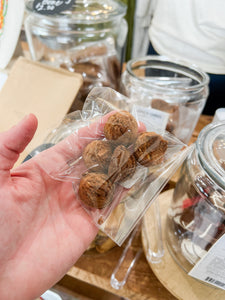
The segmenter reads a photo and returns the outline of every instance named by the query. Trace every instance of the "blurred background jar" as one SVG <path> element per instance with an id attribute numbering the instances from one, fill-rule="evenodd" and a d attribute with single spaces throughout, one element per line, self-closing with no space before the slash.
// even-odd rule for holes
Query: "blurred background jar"
<path id="1" fill-rule="evenodd" d="M 26 17 L 24 23 L 25 31 L 30 53 L 33 60 L 42 62 L 55 67 L 62 67 L 72 72 L 76 72 L 82 74 L 84 82 L 71 111 L 82 108 L 82 104 L 90 90 L 96 86 L 108 86 L 118 91 L 122 65 L 124 58 L 128 26 L 125 17 L 127 6 L 118 0 L 76 0 L 73 6 L 69 9 L 56 14 L 48 15 L 38 13 L 34 8 L 34 0 L 28 0 L 26 3 Z"/>
<path id="2" fill-rule="evenodd" d="M 225 231 L 225 122 L 220 123 L 212 123 L 207 126 L 201 131 L 192 151 L 183 164 L 180 176 L 174 191 L 171 205 L 168 211 L 166 231 L 167 238 L 166 239 L 169 251 L 177 263 L 188 273 L 196 264 L 209 250 L 216 241 L 221 238 Z"/>
<path id="3" fill-rule="evenodd" d="M 209 92 L 208 89 L 209 78 L 207 74 L 196 67 L 192 65 L 188 66 L 176 61 L 172 61 L 162 56 L 153 55 L 140 58 L 136 58 L 128 61 L 125 72 L 122 74 L 121 83 L 121 89 L 122 93 L 131 98 L 133 103 L 139 106 L 159 110 L 163 115 L 163 119 L 167 113 L 166 130 L 173 134 L 185 143 L 188 143 L 205 104 Z"/>

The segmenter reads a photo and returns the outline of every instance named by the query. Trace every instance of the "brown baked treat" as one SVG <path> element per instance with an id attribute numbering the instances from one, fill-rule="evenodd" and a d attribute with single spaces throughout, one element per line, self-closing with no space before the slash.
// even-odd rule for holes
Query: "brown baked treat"
<path id="1" fill-rule="evenodd" d="M 162 162 L 164 158 L 164 155 L 167 149 L 168 142 L 165 140 L 158 134 L 154 132 L 145 132 L 141 134 L 140 134 L 135 144 L 135 148 L 134 155 L 137 161 L 142 165 L 147 166 L 151 166 L 156 165 Z"/>
<path id="2" fill-rule="evenodd" d="M 157 109 L 161 111 L 166 112 L 170 115 L 167 123 L 166 130 L 169 132 L 173 133 L 178 123 L 179 117 L 179 109 L 178 105 L 170 104 L 165 101 L 161 99 L 153 99 L 151 103 L 151 107 L 155 109 Z"/>
<path id="3" fill-rule="evenodd" d="M 122 144 L 126 146 L 132 143 L 136 140 L 138 132 L 138 125 L 136 120 L 129 112 L 125 111 L 119 111 L 109 117 L 104 127 L 104 132 L 106 139 L 112 141 L 116 144 Z"/>
<path id="4" fill-rule="evenodd" d="M 107 55 L 108 49 L 107 51 L 107 47 L 103 44 L 98 44 L 100 45 L 95 45 L 87 47 L 84 49 L 79 50 L 74 53 L 71 58 L 72 63 L 73 62 L 76 62 L 90 58 L 98 56 L 102 56 Z"/>
<path id="5" fill-rule="evenodd" d="M 112 240 L 103 232 L 100 230 L 99 229 L 98 233 L 95 238 L 92 242 L 88 247 L 84 254 L 87 253 L 91 254 L 91 253 L 95 252 L 100 253 L 105 253 L 112 249 L 113 248 L 117 246 L 117 244 Z"/>
<path id="6" fill-rule="evenodd" d="M 83 176 L 80 182 L 79 189 L 79 196 L 81 201 L 88 207 L 101 209 L 107 206 L 112 202 L 114 191 L 114 184 L 109 180 L 107 175 L 102 173 L 87 173 L 87 174 Z"/>
<path id="7" fill-rule="evenodd" d="M 90 62 L 81 62 L 77 63 L 73 63 L 71 67 L 75 70 L 73 71 L 79 73 L 84 77 L 84 81 L 88 76 L 89 78 L 98 79 L 102 71 L 100 66 L 94 63 Z"/>
<path id="8" fill-rule="evenodd" d="M 90 169 L 91 172 L 107 172 L 109 163 L 112 155 L 112 148 L 110 142 L 102 140 L 94 140 L 86 146 L 84 150 L 82 156 L 86 166 Z"/>
<path id="9" fill-rule="evenodd" d="M 99 231 L 95 239 L 95 247 L 97 252 L 100 253 L 104 253 L 115 247 L 117 244 L 108 237 L 105 233 L 100 230 Z"/>
<path id="10" fill-rule="evenodd" d="M 117 146 L 112 155 L 108 170 L 108 175 L 110 179 L 111 180 L 117 182 L 121 182 L 127 179 L 132 176 L 135 172 L 136 168 L 136 161 L 134 157 L 123 145 L 118 145 L 120 146 Z"/>
<path id="11" fill-rule="evenodd" d="M 152 100 L 151 104 L 152 108 L 156 109 L 169 113 L 174 113 L 178 108 L 178 106 L 176 105 L 170 104 L 165 101 L 161 99 L 152 99 Z"/>

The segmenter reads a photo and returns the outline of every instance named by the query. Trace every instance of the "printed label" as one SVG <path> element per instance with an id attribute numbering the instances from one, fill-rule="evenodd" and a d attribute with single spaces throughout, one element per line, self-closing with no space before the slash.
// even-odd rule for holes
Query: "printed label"
<path id="1" fill-rule="evenodd" d="M 168 113 L 158 110 L 150 108 L 137 105 L 134 105 L 133 108 L 132 113 L 138 122 L 139 121 L 140 121 L 145 124 L 147 131 L 155 131 L 159 133 L 159 132 L 163 132 L 165 129 L 168 121 L 169 115 Z"/>
<path id="2" fill-rule="evenodd" d="M 66 10 L 70 9 L 75 2 L 75 0 L 34 0 L 33 7 L 33 9 L 37 12 L 41 14 L 50 15 L 59 13 Z"/>
<path id="3" fill-rule="evenodd" d="M 200 280 L 213 285 L 224 290 L 225 290 L 225 233 L 210 249 L 200 260 L 192 269 L 188 274 L 193 277 Z"/>
<path id="4" fill-rule="evenodd" d="M 2 35 L 4 28 L 5 23 L 5 19 L 7 12 L 8 4 L 8 0 L 0 0 L 0 36 Z"/>

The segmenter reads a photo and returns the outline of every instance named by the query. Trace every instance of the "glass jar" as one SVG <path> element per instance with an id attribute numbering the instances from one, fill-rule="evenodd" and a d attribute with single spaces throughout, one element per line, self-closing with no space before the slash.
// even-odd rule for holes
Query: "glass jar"
<path id="1" fill-rule="evenodd" d="M 43 62 L 55 67 L 62 67 L 72 72 L 76 72 L 82 74 L 84 82 L 77 99 L 81 104 L 77 109 L 82 108 L 82 104 L 92 87 L 99 86 L 108 86 L 118 90 L 120 80 L 121 68 L 124 58 L 125 48 L 127 33 L 127 24 L 124 18 L 127 8 L 123 3 L 115 0 L 76 0 L 71 9 L 52 15 L 43 15 L 33 10 L 34 0 L 28 0 L 26 3 L 26 16 L 24 24 L 26 36 L 32 60 Z"/>
<path id="2" fill-rule="evenodd" d="M 168 211 L 167 217 L 166 238 L 169 251 L 180 266 L 188 273 L 193 267 L 208 251 L 212 246 L 225 232 L 225 122 L 221 123 L 212 123 L 207 126 L 201 131 L 192 151 L 183 164 L 180 176 L 174 191 L 171 205 Z"/>
<path id="3" fill-rule="evenodd" d="M 131 98 L 134 104 L 145 107 L 156 109 L 163 114 L 167 114 L 166 130 L 172 133 L 182 141 L 188 143 L 201 113 L 205 105 L 208 94 L 208 87 L 209 79 L 208 75 L 193 65 L 186 65 L 177 61 L 172 61 L 165 57 L 155 55 L 132 59 L 128 62 L 125 71 L 122 75 L 121 82 L 121 91 L 126 95 Z"/>

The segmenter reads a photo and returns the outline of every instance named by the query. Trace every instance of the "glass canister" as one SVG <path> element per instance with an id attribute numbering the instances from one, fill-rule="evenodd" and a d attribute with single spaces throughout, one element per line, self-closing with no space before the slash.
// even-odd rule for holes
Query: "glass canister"
<path id="1" fill-rule="evenodd" d="M 34 10 L 34 0 L 28 0 L 26 3 L 26 16 L 24 24 L 26 36 L 31 56 L 33 60 L 45 63 L 55 67 L 61 67 L 67 69 L 72 72 L 76 72 L 82 74 L 84 81 L 83 85 L 77 98 L 82 103 L 91 89 L 96 86 L 108 86 L 118 91 L 119 86 L 121 69 L 124 57 L 127 33 L 127 23 L 124 17 L 127 7 L 122 2 L 115 0 L 76 0 L 73 6 L 69 9 L 56 14 L 47 15 L 39 13 Z M 82 106 L 75 109 L 81 109 Z"/>
<path id="2" fill-rule="evenodd" d="M 225 122 L 220 123 L 212 123 L 207 126 L 201 131 L 192 151 L 183 164 L 179 179 L 174 190 L 171 206 L 168 211 L 167 218 L 166 237 L 169 251 L 177 263 L 188 273 L 209 250 L 225 233 Z"/>
<path id="3" fill-rule="evenodd" d="M 156 110 L 158 111 L 158 118 L 161 118 L 161 123 L 165 123 L 166 129 L 185 143 L 188 143 L 201 113 L 205 105 L 208 94 L 208 87 L 209 79 L 208 75 L 193 65 L 186 65 L 177 61 L 172 61 L 166 57 L 155 55 L 132 59 L 128 62 L 125 71 L 122 75 L 121 82 L 121 90 L 124 94 L 133 99 L 133 103 L 139 106 Z M 166 124 L 164 121 L 166 117 Z"/>

